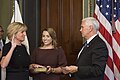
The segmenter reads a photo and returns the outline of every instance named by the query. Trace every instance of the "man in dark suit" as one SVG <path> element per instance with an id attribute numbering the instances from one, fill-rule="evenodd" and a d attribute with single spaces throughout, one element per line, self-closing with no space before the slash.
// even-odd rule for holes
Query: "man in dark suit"
<path id="1" fill-rule="evenodd" d="M 107 60 L 108 56 L 108 50 L 105 43 L 99 36 L 97 33 L 99 29 L 99 23 L 96 19 L 92 17 L 89 17 L 84 19 L 83 18 L 80 31 L 82 35 L 86 40 L 86 42 L 81 49 L 79 53 L 77 58 L 76 65 L 67 66 L 63 68 L 63 73 L 66 74 L 70 73 L 74 74 L 74 75 L 76 79 L 77 80 L 104 80 L 104 74 Z"/>
<path id="2" fill-rule="evenodd" d="M 1 25 L 0 26 L 0 51 L 2 51 L 2 48 L 5 43 L 5 40 L 3 39 L 4 31 Z M 1 55 L 0 53 L 0 57 L 1 59 Z"/>
<path id="3" fill-rule="evenodd" d="M 4 31 L 1 25 L 0 28 L 0 60 L 1 62 L 2 52 L 2 48 L 5 43 L 5 40 L 3 38 Z M 0 67 L 0 80 L 1 80 L 1 65 Z"/>

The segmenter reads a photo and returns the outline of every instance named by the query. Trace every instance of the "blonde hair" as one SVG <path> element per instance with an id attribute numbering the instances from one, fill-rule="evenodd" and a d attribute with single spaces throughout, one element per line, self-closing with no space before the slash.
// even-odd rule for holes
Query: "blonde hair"
<path id="1" fill-rule="evenodd" d="M 27 31 L 27 26 L 25 24 L 18 22 L 14 22 L 10 24 L 9 25 L 7 29 L 7 35 L 9 40 L 11 40 L 13 35 L 21 31 Z"/>
<path id="2" fill-rule="evenodd" d="M 52 46 L 53 44 L 54 48 L 57 48 L 57 39 L 55 30 L 52 28 L 47 28 L 45 29 L 41 32 L 46 31 L 47 31 L 51 37 L 52 39 Z M 44 45 L 42 41 L 41 44 L 42 47 Z"/>

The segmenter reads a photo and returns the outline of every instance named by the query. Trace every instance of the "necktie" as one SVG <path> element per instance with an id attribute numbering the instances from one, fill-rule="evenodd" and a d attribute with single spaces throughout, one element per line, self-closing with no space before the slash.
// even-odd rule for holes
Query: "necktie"
<path id="1" fill-rule="evenodd" d="M 84 44 L 83 48 L 85 48 L 87 45 L 87 41 L 85 41 Z"/>
<path id="2" fill-rule="evenodd" d="M 0 50 L 2 50 L 2 42 L 0 40 Z"/>
<path id="3" fill-rule="evenodd" d="M 77 58 L 79 58 L 80 55 L 83 50 L 87 45 L 87 41 L 85 41 L 82 48 L 79 53 Z"/>

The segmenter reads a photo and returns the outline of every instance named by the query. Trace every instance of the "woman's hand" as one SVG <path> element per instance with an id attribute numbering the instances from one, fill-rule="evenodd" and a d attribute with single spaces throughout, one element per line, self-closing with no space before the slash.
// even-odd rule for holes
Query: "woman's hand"
<path id="1" fill-rule="evenodd" d="M 15 41 L 15 34 L 14 36 L 13 34 L 11 43 L 13 48 L 15 48 L 17 44 Z"/>
<path id="2" fill-rule="evenodd" d="M 43 72 L 47 71 L 46 70 L 45 71 L 46 67 L 38 64 L 31 64 L 29 67 L 31 73 L 36 73 Z M 40 67 L 41 69 L 39 69 Z M 44 69 L 42 69 L 42 68 L 43 68 Z"/>
<path id="3" fill-rule="evenodd" d="M 78 71 L 78 67 L 76 66 L 70 65 L 72 66 L 60 67 L 62 68 L 62 72 L 65 74 L 72 73 L 74 73 Z"/>
<path id="4" fill-rule="evenodd" d="M 47 70 L 46 73 L 48 74 L 52 72 L 52 70 L 51 66 L 47 66 Z"/>
<path id="5" fill-rule="evenodd" d="M 61 67 L 52 68 L 51 66 L 47 66 L 47 71 L 46 72 L 47 74 L 52 73 L 56 73 L 57 74 L 58 73 L 62 73 L 62 71 Z"/>
<path id="6" fill-rule="evenodd" d="M 42 67 L 40 68 L 44 67 L 46 67 L 38 64 L 31 64 L 30 67 L 33 68 L 39 68 Z"/>
<path id="7" fill-rule="evenodd" d="M 69 69 L 70 70 L 68 66 L 64 67 L 61 67 L 63 73 L 65 74 L 69 74 L 70 73 Z"/>

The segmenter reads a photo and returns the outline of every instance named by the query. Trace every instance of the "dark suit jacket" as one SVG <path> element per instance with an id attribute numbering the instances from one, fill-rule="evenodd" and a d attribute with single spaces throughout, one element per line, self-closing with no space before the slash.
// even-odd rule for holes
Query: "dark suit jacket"
<path id="1" fill-rule="evenodd" d="M 2 38 L 3 46 L 5 44 L 5 40 L 3 39 Z M 1 80 L 1 65 L 0 67 L 0 80 Z M 1 56 L 0 60 L 0 62 L 2 58 Z"/>
<path id="2" fill-rule="evenodd" d="M 84 48 L 76 62 L 77 67 L 78 65 L 78 70 L 75 74 L 76 79 L 79 80 L 104 80 L 103 78 L 105 69 L 106 63 L 108 56 L 108 50 L 104 41 L 97 35 L 98 36 L 95 36 L 89 44 Z"/>
<path id="3" fill-rule="evenodd" d="M 2 38 L 3 46 L 5 45 L 5 40 L 3 39 Z"/>
<path id="4" fill-rule="evenodd" d="M 5 41 L 6 40 L 2 39 L 3 43 L 3 45 L 5 45 Z"/>

